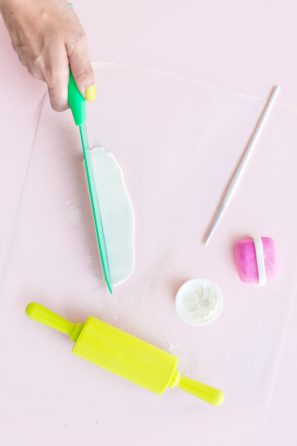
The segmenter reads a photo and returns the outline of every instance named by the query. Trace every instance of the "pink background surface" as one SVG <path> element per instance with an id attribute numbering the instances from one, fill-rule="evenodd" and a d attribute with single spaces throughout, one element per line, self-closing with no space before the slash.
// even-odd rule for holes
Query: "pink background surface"
<path id="1" fill-rule="evenodd" d="M 34 292 L 42 293 L 43 300 L 69 316 L 77 317 L 92 312 L 111 320 L 119 316 L 124 327 L 156 343 L 168 339 L 167 326 L 173 331 L 178 323 L 170 301 L 164 300 L 157 320 L 158 330 L 153 331 L 149 319 L 142 318 L 140 325 L 135 313 L 131 319 L 131 305 L 136 305 L 141 315 L 143 303 L 130 293 L 125 304 L 109 306 L 103 297 L 96 300 L 85 288 L 85 283 L 96 293 L 97 285 L 86 264 L 70 264 L 60 277 L 55 270 L 45 271 L 35 254 L 40 254 L 41 262 L 46 260 L 39 244 L 32 245 L 32 257 L 26 244 L 35 239 L 29 225 L 39 213 L 29 201 L 43 192 L 52 196 L 54 203 L 59 196 L 59 185 L 69 195 L 76 184 L 59 176 L 51 192 L 47 180 L 58 159 L 47 157 L 47 150 L 39 158 L 33 157 L 27 177 L 26 173 L 43 90 L 42 84 L 31 79 L 19 65 L 9 46 L 5 31 L 1 28 L 1 83 L 0 88 L 2 103 L 7 105 L 1 111 L 2 150 L 0 202 L 2 206 L 0 263 L 2 280 L 1 307 L 9 322 L 2 321 L 1 346 L 5 359 L 1 368 L 1 394 L 2 435 L 7 444 L 15 444 L 25 438 L 35 445 L 41 428 L 46 437 L 44 444 L 67 442 L 77 444 L 87 440 L 113 444 L 128 442 L 145 444 L 169 442 L 176 444 L 186 440 L 192 445 L 200 440 L 204 445 L 221 443 L 260 444 L 295 444 L 294 419 L 296 391 L 293 378 L 296 373 L 296 311 L 292 317 L 274 393 L 269 406 L 261 404 L 253 409 L 253 415 L 243 401 L 240 407 L 218 411 L 199 405 L 199 410 L 194 410 L 194 403 L 177 392 L 161 401 L 108 376 L 98 395 L 93 393 L 91 383 L 96 387 L 99 372 L 67 355 L 67 343 L 53 333 L 29 327 L 23 317 L 22 308 Z M 262 184 L 260 198 L 267 200 L 270 211 L 280 213 L 271 222 L 262 215 L 261 223 L 278 237 L 286 266 L 285 273 L 290 280 L 280 279 L 294 292 L 295 249 L 293 196 L 288 192 L 297 186 L 292 174 L 296 163 L 293 148 L 297 138 L 293 130 L 297 97 L 295 87 L 296 69 L 293 18 L 289 2 L 266 2 L 243 5 L 229 1 L 222 5 L 212 2 L 200 6 L 195 2 L 162 2 L 147 4 L 140 2 L 126 2 L 122 4 L 86 2 L 78 11 L 88 32 L 93 60 L 102 60 L 172 72 L 238 90 L 252 96 L 264 96 L 273 81 L 283 85 L 278 109 L 271 124 L 275 138 L 263 141 L 263 150 L 255 165 L 255 183 L 252 188 L 242 188 L 241 199 L 233 203 L 234 221 L 231 212 L 222 226 L 216 245 L 211 246 L 205 268 L 207 274 L 210 270 L 210 262 L 217 252 L 224 253 L 234 229 L 230 224 L 239 224 L 238 218 L 245 215 L 246 231 L 255 223 L 256 204 L 254 210 L 244 209 L 241 204 L 255 198 L 256 184 Z M 69 144 L 76 145 L 75 131 L 66 130 L 70 118 L 53 114 L 46 107 L 40 125 L 44 132 L 37 134 L 45 148 L 54 126 L 56 130 L 52 144 L 62 140 L 64 124 Z M 274 164 L 268 174 L 277 180 L 277 209 L 269 197 L 269 183 L 263 185 L 260 166 L 265 167 L 265 155 L 273 143 Z M 212 196 L 206 201 L 200 230 L 205 223 L 221 187 L 219 182 L 213 184 Z M 70 295 L 69 281 L 74 273 L 85 277 L 75 296 Z M 253 122 L 253 103 L 246 109 L 247 123 L 236 135 L 242 144 L 246 128 Z M 138 181 L 131 166 L 123 156 L 122 160 L 132 191 Z M 220 283 L 230 277 L 239 292 L 248 294 L 234 279 L 229 265 L 216 280 Z M 119 140 L 108 140 L 108 118 L 100 131 L 100 138 L 106 128 L 106 143 L 115 150 L 124 136 L 117 132 Z M 217 378 L 210 356 L 205 362 L 204 376 L 214 382 Z M 47 386 L 48 364 L 52 381 L 58 388 L 42 390 L 43 379 Z M 40 376 L 36 368 L 32 368 L 26 353 L 37 364 L 43 363 L 45 373 Z M 195 262 L 190 262 L 181 275 L 196 274 Z M 268 314 L 262 299 L 258 296 L 257 311 Z M 65 233 L 53 224 L 48 226 L 56 237 Z M 70 155 L 62 151 L 58 161 L 66 164 Z M 18 350 L 18 356 L 8 352 L 8 342 Z M 184 340 L 192 339 L 192 334 L 183 326 Z M 288 307 L 284 305 L 284 320 L 280 327 L 283 334 Z M 48 232 L 35 235 L 37 241 L 44 241 Z M 151 315 L 159 302 L 152 298 Z M 180 160 L 175 159 L 170 166 L 174 171 Z M 24 183 L 24 201 L 19 209 L 20 199 Z M 151 270 L 149 279 L 156 281 L 155 270 Z M 34 271 L 37 267 L 42 274 L 35 280 Z M 133 282 L 120 290 L 124 296 Z M 28 346 L 21 356 L 20 348 L 25 342 Z M 39 178 L 33 165 L 38 159 Z M 83 254 L 87 240 L 83 240 L 80 249 Z M 89 381 L 80 378 L 87 370 Z M 72 392 L 79 385 L 79 398 Z M 281 287 L 287 304 L 288 292 Z M 76 222 L 70 207 L 69 219 Z M 98 420 L 90 416 L 97 409 Z M 51 255 L 58 257 L 53 244 Z M 40 161 L 44 167 L 44 180 L 40 168 Z M 197 250 L 194 260 L 198 262 L 200 257 Z M 72 165 L 69 176 L 77 171 Z M 285 213 L 292 212 L 288 223 Z M 94 14 L 94 7 L 98 8 L 98 15 Z M 108 384 L 112 383 L 113 395 Z M 102 402 L 99 413 L 98 402 Z"/>

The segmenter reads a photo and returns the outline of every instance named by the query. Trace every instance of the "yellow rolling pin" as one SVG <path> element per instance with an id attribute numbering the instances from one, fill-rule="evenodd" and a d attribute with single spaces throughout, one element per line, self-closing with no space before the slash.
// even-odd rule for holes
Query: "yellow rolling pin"
<path id="1" fill-rule="evenodd" d="M 220 390 L 180 375 L 177 369 L 178 358 L 175 356 L 114 327 L 93 317 L 89 317 L 84 324 L 80 323 L 73 324 L 38 303 L 30 303 L 26 308 L 26 313 L 29 318 L 68 335 L 74 342 L 73 353 L 86 360 L 157 394 L 162 394 L 170 387 L 178 387 L 208 403 L 217 406 L 224 402 L 224 394 Z"/>

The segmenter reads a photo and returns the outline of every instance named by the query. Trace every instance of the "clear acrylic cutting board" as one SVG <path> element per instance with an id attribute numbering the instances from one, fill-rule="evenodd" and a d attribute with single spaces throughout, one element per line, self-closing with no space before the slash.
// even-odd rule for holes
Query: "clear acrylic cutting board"
<path id="1" fill-rule="evenodd" d="M 233 202 L 209 247 L 205 248 L 201 241 L 226 184 L 243 150 L 265 100 L 247 96 L 204 83 L 199 83 L 169 74 L 110 64 L 97 64 L 95 68 L 98 90 L 97 102 L 88 106 L 88 132 L 91 146 L 101 146 L 113 153 L 123 168 L 125 179 L 135 207 L 136 221 L 136 268 L 133 276 L 110 295 L 101 280 L 96 244 L 83 170 L 79 135 L 69 112 L 61 114 L 53 112 L 45 99 L 25 184 L 5 277 L 1 307 L 1 416 L 8 419 L 41 420 L 54 424 L 94 422 L 99 416 L 112 426 L 121 426 L 129 417 L 153 419 L 165 416 L 177 421 L 182 430 L 190 418 L 223 425 L 251 416 L 268 403 L 276 374 L 286 328 L 296 291 L 297 247 L 296 176 L 297 156 L 296 111 L 276 105 Z M 180 370 L 189 376 L 221 388 L 226 394 L 226 403 L 219 409 L 214 409 L 176 389 L 159 398 L 70 355 L 71 343 L 61 335 L 26 319 L 24 312 L 26 304 L 34 299 L 73 321 L 84 320 L 90 313 L 180 356 Z M 262 288 L 242 284 L 237 277 L 232 255 L 232 245 L 235 239 L 251 232 L 274 237 L 278 249 L 280 276 Z M 208 327 L 187 327 L 177 316 L 174 305 L 175 292 L 185 280 L 200 277 L 210 279 L 219 285 L 224 295 L 224 310 L 219 320 Z"/>

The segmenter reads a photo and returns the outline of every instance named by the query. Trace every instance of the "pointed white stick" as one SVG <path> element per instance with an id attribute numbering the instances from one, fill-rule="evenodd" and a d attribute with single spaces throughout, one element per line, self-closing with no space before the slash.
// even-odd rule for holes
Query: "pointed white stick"
<path id="1" fill-rule="evenodd" d="M 259 137 L 262 131 L 279 92 L 280 87 L 274 85 L 270 93 L 252 134 L 248 142 L 244 153 L 240 161 L 236 170 L 233 175 L 227 188 L 224 196 L 216 212 L 204 239 L 205 246 L 207 245 L 222 219 L 238 186 L 240 181 L 249 162 Z"/>

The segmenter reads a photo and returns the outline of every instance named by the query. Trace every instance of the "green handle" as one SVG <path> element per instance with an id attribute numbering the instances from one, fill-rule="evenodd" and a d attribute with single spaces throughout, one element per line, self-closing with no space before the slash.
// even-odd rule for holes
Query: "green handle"
<path id="1" fill-rule="evenodd" d="M 224 401 L 224 393 L 220 390 L 208 385 L 199 382 L 186 377 L 182 376 L 177 386 L 183 390 L 206 402 L 215 406 L 221 405 Z"/>
<path id="2" fill-rule="evenodd" d="M 53 312 L 45 307 L 37 303 L 30 303 L 26 308 L 26 313 L 29 318 L 33 320 L 56 330 L 62 333 L 69 335 L 72 340 L 76 341 L 82 327 L 81 323 L 74 324 L 58 315 Z"/>
<path id="3" fill-rule="evenodd" d="M 77 86 L 71 71 L 71 69 L 69 74 L 68 95 L 68 102 L 76 125 L 79 126 L 83 125 L 86 121 L 86 101 L 85 99 L 79 90 Z"/>

